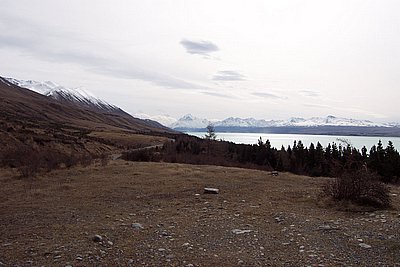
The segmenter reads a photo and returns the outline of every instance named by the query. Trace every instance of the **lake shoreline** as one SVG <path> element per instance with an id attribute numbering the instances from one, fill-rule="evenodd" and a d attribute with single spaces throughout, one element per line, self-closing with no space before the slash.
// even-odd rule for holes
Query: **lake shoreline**
<path id="1" fill-rule="evenodd" d="M 257 144 L 259 138 L 261 137 L 263 141 L 269 140 L 272 147 L 279 149 L 283 146 L 286 148 L 290 145 L 292 148 L 294 141 L 301 141 L 305 146 L 309 147 L 312 142 L 315 146 L 319 141 L 322 146 L 326 147 L 330 142 L 330 144 L 334 143 L 338 144 L 347 145 L 346 142 L 350 143 L 354 148 L 360 149 L 364 146 L 369 150 L 373 145 L 377 145 L 380 139 L 385 148 L 387 145 L 388 141 L 392 141 L 396 149 L 400 150 L 400 137 L 374 136 L 337 135 L 317 134 L 288 134 L 266 133 L 252 133 L 222 132 L 216 131 L 217 136 L 217 140 L 230 141 L 239 144 Z M 188 131 L 184 133 L 198 137 L 204 137 L 206 132 L 207 131 Z"/>
<path id="2" fill-rule="evenodd" d="M 356 126 L 309 126 L 305 127 L 293 126 L 271 127 L 227 127 L 215 126 L 215 131 L 222 133 L 241 133 L 264 134 L 289 134 L 312 135 L 358 136 L 383 137 L 400 137 L 400 127 L 378 127 Z M 175 130 L 186 132 L 199 132 L 206 131 L 206 128 L 176 128 Z"/>

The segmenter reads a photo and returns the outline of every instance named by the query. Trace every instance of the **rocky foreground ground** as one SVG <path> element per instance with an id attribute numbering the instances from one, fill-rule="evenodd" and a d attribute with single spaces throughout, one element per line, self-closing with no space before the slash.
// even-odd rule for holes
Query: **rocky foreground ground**
<path id="1" fill-rule="evenodd" d="M 298 176 L 286 173 L 272 176 L 267 172 L 234 168 L 156 163 L 135 163 L 118 160 L 105 167 L 97 166 L 56 171 L 33 179 L 16 179 L 11 171 L 3 170 L 0 174 L 0 266 L 400 266 L 400 187 L 391 187 L 392 209 L 378 211 L 361 209 L 355 206 L 335 207 L 331 202 L 319 197 L 320 187 L 327 179 Z M 219 188 L 219 194 L 203 194 L 204 187 Z"/>

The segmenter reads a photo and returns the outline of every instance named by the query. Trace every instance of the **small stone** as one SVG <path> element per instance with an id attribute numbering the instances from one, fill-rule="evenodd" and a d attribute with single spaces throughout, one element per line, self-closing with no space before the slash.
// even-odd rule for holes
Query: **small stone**
<path id="1" fill-rule="evenodd" d="M 75 259 L 79 261 L 83 261 L 83 257 L 81 255 L 77 255 L 77 257 Z"/>
<path id="2" fill-rule="evenodd" d="M 182 246 L 189 246 L 191 244 L 189 243 L 186 243 L 182 244 Z"/>
<path id="3" fill-rule="evenodd" d="M 194 265 L 192 264 L 189 264 L 185 265 L 185 267 L 194 267 Z"/>
<path id="4" fill-rule="evenodd" d="M 356 240 L 359 242 L 363 242 L 363 239 L 359 238 Z"/>
<path id="5" fill-rule="evenodd" d="M 94 242 L 101 242 L 103 240 L 102 236 L 98 235 L 94 235 L 92 239 Z"/>
<path id="6" fill-rule="evenodd" d="M 53 259 L 59 259 L 63 256 L 59 255 L 57 255 L 53 257 L 55 258 Z"/>
<path id="7" fill-rule="evenodd" d="M 219 194 L 219 189 L 215 188 L 206 188 L 208 187 L 204 188 L 204 194 Z"/>
<path id="8" fill-rule="evenodd" d="M 158 250 L 159 252 L 163 252 L 167 249 L 162 248 L 159 248 Z"/>
<path id="9" fill-rule="evenodd" d="M 371 245 L 366 244 L 364 243 L 360 243 L 359 245 L 360 247 L 368 249 L 371 248 Z"/>
<path id="10" fill-rule="evenodd" d="M 164 231 L 163 232 L 162 230 L 161 235 L 165 237 L 171 236 L 168 232 Z"/>
<path id="11" fill-rule="evenodd" d="M 238 235 L 239 234 L 249 233 L 253 231 L 251 230 L 245 230 L 237 229 L 233 229 L 232 232 L 233 233 Z"/>
<path id="12" fill-rule="evenodd" d="M 107 244 L 111 246 L 113 245 L 113 242 L 111 241 L 107 241 Z"/>
<path id="13" fill-rule="evenodd" d="M 131 227 L 136 230 L 139 230 L 144 228 L 142 224 L 138 223 L 132 223 Z"/>

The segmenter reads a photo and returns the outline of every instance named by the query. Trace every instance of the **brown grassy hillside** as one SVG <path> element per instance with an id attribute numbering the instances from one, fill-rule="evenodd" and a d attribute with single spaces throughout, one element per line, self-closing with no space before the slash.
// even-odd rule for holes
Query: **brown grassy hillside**
<path id="1" fill-rule="evenodd" d="M 158 144 L 177 133 L 156 123 L 135 118 L 124 112 L 114 112 L 97 110 L 92 108 L 79 107 L 76 104 L 58 101 L 12 84 L 0 77 L 0 160 L 12 161 L 21 157 L 15 154 L 19 151 L 31 150 L 33 154 L 37 152 L 49 153 L 47 151 L 55 151 L 69 155 L 84 154 L 99 155 L 133 147 L 151 145 Z"/>

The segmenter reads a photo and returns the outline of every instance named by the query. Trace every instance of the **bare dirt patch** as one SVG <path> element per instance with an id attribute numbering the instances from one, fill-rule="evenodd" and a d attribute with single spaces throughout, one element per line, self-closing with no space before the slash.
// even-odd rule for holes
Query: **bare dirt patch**
<path id="1" fill-rule="evenodd" d="M 139 163 L 117 160 L 106 166 L 94 166 L 55 171 L 34 179 L 15 179 L 11 171 L 1 171 L 0 218 L 0 265 L 19 266 L 189 266 L 355 266 L 400 265 L 400 191 L 398 187 L 392 187 L 393 208 L 381 211 L 347 212 L 325 205 L 318 197 L 320 188 L 326 178 L 312 178 L 284 173 L 274 177 L 267 172 L 234 168 L 158 163 Z M 219 188 L 219 194 L 203 194 L 203 187 Z M 94 235 L 100 235 L 102 240 L 93 241 Z"/>

